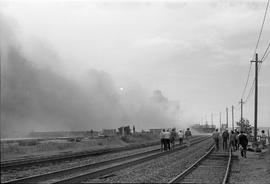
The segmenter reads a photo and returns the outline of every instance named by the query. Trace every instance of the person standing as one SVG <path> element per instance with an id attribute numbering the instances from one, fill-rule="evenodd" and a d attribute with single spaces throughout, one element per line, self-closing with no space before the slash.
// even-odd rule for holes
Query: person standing
<path id="1" fill-rule="evenodd" d="M 235 151 L 235 145 L 236 135 L 232 129 L 231 132 L 229 136 L 229 143 L 230 141 L 229 145 L 231 146 L 229 146 L 232 151 Z"/>
<path id="2" fill-rule="evenodd" d="M 223 146 L 223 150 L 227 150 L 229 135 L 227 128 L 222 134 Z"/>
<path id="3" fill-rule="evenodd" d="M 266 149 L 266 141 L 267 137 L 264 130 L 262 130 L 261 133 L 261 140 L 263 150 L 265 147 Z"/>
<path id="4" fill-rule="evenodd" d="M 170 150 L 170 133 L 169 128 L 165 133 L 164 137 L 165 147 L 164 149 L 166 150 Z"/>
<path id="5" fill-rule="evenodd" d="M 192 135 L 190 130 L 188 127 L 187 130 L 185 132 L 185 136 L 187 147 L 190 147 L 190 139 Z"/>
<path id="6" fill-rule="evenodd" d="M 244 134 L 242 130 L 239 136 L 239 145 L 240 145 L 239 149 L 241 152 L 241 156 L 245 158 L 246 158 L 246 153 L 248 142 L 247 136 L 245 135 Z"/>
<path id="7" fill-rule="evenodd" d="M 236 133 L 235 138 L 235 149 L 238 150 L 239 146 L 239 131 L 238 133 L 237 129 L 235 129 L 235 135 Z"/>
<path id="8" fill-rule="evenodd" d="M 179 145 L 182 145 L 183 141 L 184 134 L 181 129 L 180 129 L 178 133 L 179 141 Z"/>
<path id="9" fill-rule="evenodd" d="M 174 150 L 175 142 L 177 136 L 176 129 L 177 128 L 172 128 L 172 131 L 170 133 L 170 137 L 171 149 Z"/>
<path id="10" fill-rule="evenodd" d="M 215 145 L 215 150 L 218 151 L 219 149 L 219 138 L 220 136 L 217 128 L 214 133 L 212 135 Z"/>
<path id="11" fill-rule="evenodd" d="M 161 133 L 160 131 L 160 139 L 161 147 L 161 151 L 165 149 L 165 138 L 164 140 L 165 136 L 165 129 L 163 129 Z"/>

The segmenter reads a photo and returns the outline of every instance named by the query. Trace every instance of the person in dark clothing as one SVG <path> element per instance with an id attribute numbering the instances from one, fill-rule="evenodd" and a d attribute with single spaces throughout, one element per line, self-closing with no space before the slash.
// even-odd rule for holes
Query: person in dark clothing
<path id="1" fill-rule="evenodd" d="M 217 128 L 214 133 L 212 135 L 215 145 L 216 152 L 217 151 L 219 150 L 219 138 L 220 136 Z"/>
<path id="2" fill-rule="evenodd" d="M 187 147 L 190 147 L 191 143 L 190 145 L 190 139 L 192 135 L 190 130 L 188 127 L 187 130 L 185 132 L 185 136 Z"/>
<path id="3" fill-rule="evenodd" d="M 165 146 L 164 150 L 168 150 L 166 149 L 170 150 L 171 149 L 170 146 L 170 130 L 169 129 L 165 132 L 164 137 Z"/>
<path id="4" fill-rule="evenodd" d="M 164 128 L 160 134 L 161 146 L 161 151 L 165 150 L 165 145 L 166 147 L 165 142 L 165 130 Z"/>
<path id="5" fill-rule="evenodd" d="M 242 147 L 239 148 L 241 152 L 241 156 L 245 158 L 246 158 L 246 153 L 248 142 L 247 136 L 245 135 L 244 134 L 242 130 L 239 136 L 239 145 Z"/>
<path id="6" fill-rule="evenodd" d="M 227 150 L 229 135 L 228 130 L 225 130 L 222 134 L 223 146 L 223 150 Z"/>
<path id="7" fill-rule="evenodd" d="M 235 143 L 235 149 L 238 150 L 239 148 L 239 133 L 236 129 L 235 131 L 236 136 Z"/>
<path id="8" fill-rule="evenodd" d="M 230 147 L 229 148 L 233 151 L 235 151 L 235 145 L 236 135 L 232 129 L 231 132 L 229 135 L 229 145 Z"/>
<path id="9" fill-rule="evenodd" d="M 171 149 L 174 150 L 176 137 L 177 137 L 176 128 L 173 128 L 170 134 L 170 137 Z"/>

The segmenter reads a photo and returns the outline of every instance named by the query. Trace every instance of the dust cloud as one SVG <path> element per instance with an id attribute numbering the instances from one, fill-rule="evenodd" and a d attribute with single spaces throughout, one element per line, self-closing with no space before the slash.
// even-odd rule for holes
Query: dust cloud
<path id="1" fill-rule="evenodd" d="M 171 101 L 164 97 L 161 91 L 155 91 L 152 96 L 147 96 L 141 87 L 136 84 L 129 83 L 129 88 L 119 88 L 112 76 L 108 73 L 92 68 L 88 69 L 80 80 L 73 80 L 59 72 L 52 66 L 41 66 L 31 59 L 39 57 L 30 57 L 24 53 L 24 47 L 29 47 L 19 42 L 19 30 L 14 22 L 7 17 L 1 16 L 0 24 L 1 38 L 1 137 L 5 137 L 27 132 L 32 131 L 86 130 L 92 129 L 97 130 L 104 128 L 116 128 L 123 125 L 135 125 L 137 130 L 142 129 L 165 127 L 175 126 L 175 122 L 179 116 L 179 103 Z M 59 58 L 54 56 L 56 51 L 48 51 L 48 48 L 45 53 L 41 51 L 39 56 L 44 63 L 48 59 L 47 63 L 59 63 Z"/>

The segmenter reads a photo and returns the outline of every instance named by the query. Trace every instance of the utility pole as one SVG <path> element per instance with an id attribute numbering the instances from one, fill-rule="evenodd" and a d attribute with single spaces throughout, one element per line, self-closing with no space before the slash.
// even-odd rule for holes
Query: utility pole
<path id="1" fill-rule="evenodd" d="M 252 60 L 251 62 L 255 62 L 255 94 L 254 101 L 255 99 L 254 106 L 254 140 L 256 144 L 257 142 L 257 112 L 258 108 L 257 110 L 258 106 L 258 62 L 262 62 L 260 61 L 258 61 L 258 55 L 256 52 L 255 57 L 255 61 Z"/>
<path id="2" fill-rule="evenodd" d="M 234 106 L 232 104 L 232 130 L 234 130 Z"/>
<path id="3" fill-rule="evenodd" d="M 226 128 L 228 128 L 228 108 L 226 106 Z"/>
<path id="4" fill-rule="evenodd" d="M 221 111 L 219 114 L 220 118 L 219 120 L 220 126 L 220 133 L 222 131 L 221 128 L 222 128 L 221 125 L 222 127 L 221 122 Z"/>
<path id="5" fill-rule="evenodd" d="M 240 122 L 244 121 L 243 120 L 243 105 L 244 103 L 242 98 L 240 102 L 239 102 L 241 105 L 241 115 Z"/>
<path id="6" fill-rule="evenodd" d="M 206 128 L 208 128 L 207 115 L 205 115 L 206 121 Z"/>
<path id="7" fill-rule="evenodd" d="M 211 125 L 213 129 L 213 113 L 211 113 Z"/>

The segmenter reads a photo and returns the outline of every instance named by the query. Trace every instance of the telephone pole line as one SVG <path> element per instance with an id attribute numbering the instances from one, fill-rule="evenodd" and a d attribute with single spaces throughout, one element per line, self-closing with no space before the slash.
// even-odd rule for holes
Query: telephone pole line
<path id="1" fill-rule="evenodd" d="M 241 113 L 240 122 L 244 121 L 243 120 L 243 105 L 244 103 L 242 98 L 240 102 L 239 102 L 241 105 Z"/>
<path id="2" fill-rule="evenodd" d="M 222 127 L 221 120 L 221 112 L 219 113 L 220 119 L 219 117 L 220 128 L 220 132 L 222 131 L 221 128 L 222 129 L 221 125 Z"/>
<path id="3" fill-rule="evenodd" d="M 206 127 L 208 127 L 207 115 L 205 115 L 206 123 Z"/>
<path id="4" fill-rule="evenodd" d="M 234 106 L 232 104 L 232 130 L 234 130 Z"/>
<path id="5" fill-rule="evenodd" d="M 255 94 L 254 101 L 255 99 L 254 108 L 254 140 L 256 144 L 257 142 L 257 114 L 258 108 L 257 110 L 258 106 L 258 62 L 262 62 L 260 61 L 258 61 L 258 55 L 256 52 L 255 57 L 255 61 L 252 60 L 251 62 L 255 62 Z"/>
<path id="6" fill-rule="evenodd" d="M 213 129 L 213 113 L 211 113 L 211 125 Z"/>
<path id="7" fill-rule="evenodd" d="M 228 108 L 226 106 L 226 128 L 228 128 Z"/>

